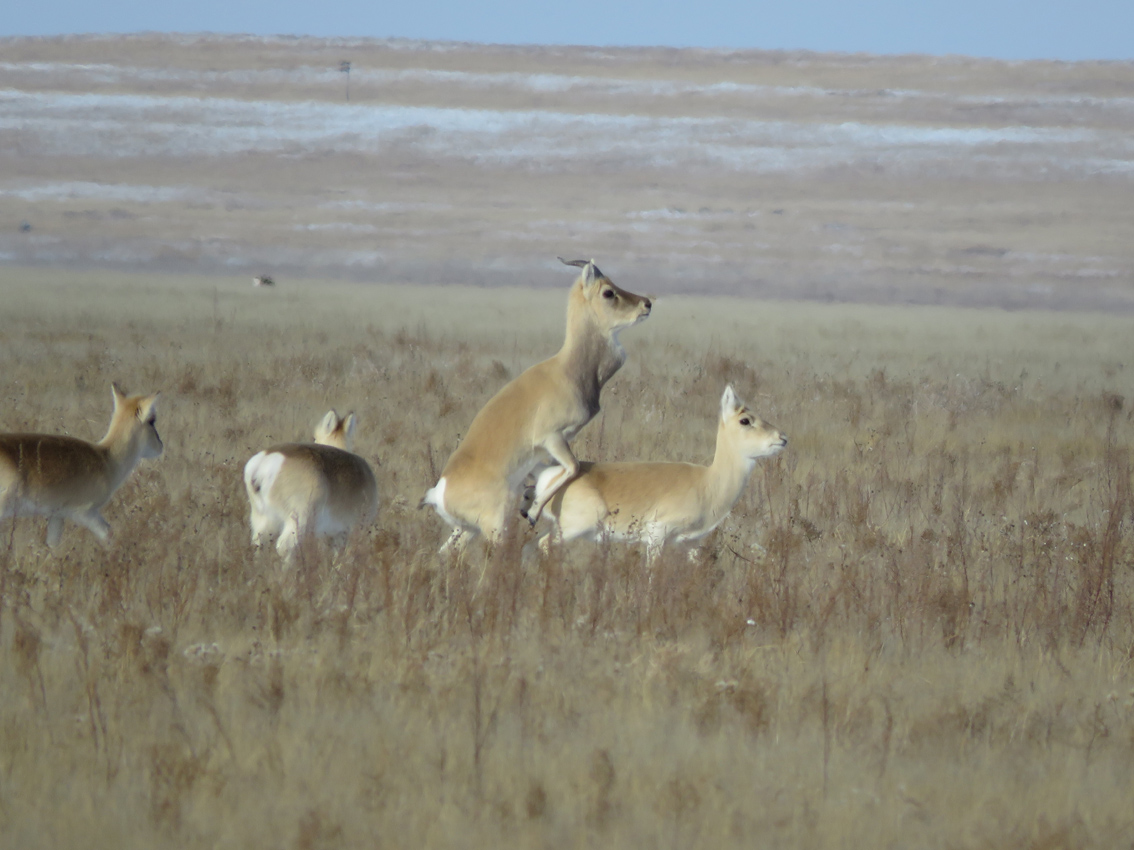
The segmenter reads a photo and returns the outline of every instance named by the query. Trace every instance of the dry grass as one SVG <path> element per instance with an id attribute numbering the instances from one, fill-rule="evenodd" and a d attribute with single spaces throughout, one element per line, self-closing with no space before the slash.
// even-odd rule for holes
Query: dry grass
<path id="1" fill-rule="evenodd" d="M 575 442 L 580 457 L 704 460 L 711 452 L 715 403 L 726 380 L 793 440 L 785 454 L 764 464 L 701 563 L 665 558 L 651 577 L 634 548 L 577 546 L 545 560 L 521 555 L 528 532 L 461 567 L 434 554 L 448 531 L 415 504 L 478 407 L 506 378 L 559 345 L 565 293 L 307 284 L 256 292 L 247 282 L 5 270 L 0 278 L 1 429 L 37 428 L 97 439 L 109 417 L 109 381 L 163 393 L 158 419 L 167 456 L 143 464 L 108 507 L 114 542 L 105 550 L 85 531 L 69 527 L 58 550 L 44 549 L 42 523 L 0 526 L 0 844 L 6 847 L 851 846 L 1115 847 L 1134 841 L 1130 772 L 1134 764 L 1134 640 L 1129 323 L 1098 315 L 909 310 L 663 298 L 648 323 L 626 333 L 630 362 L 607 390 L 604 413 Z M 286 575 L 274 557 L 250 552 L 240 465 L 270 441 L 302 437 L 329 406 L 359 412 L 358 450 L 375 464 L 384 503 L 377 526 L 335 564 L 318 548 Z"/>

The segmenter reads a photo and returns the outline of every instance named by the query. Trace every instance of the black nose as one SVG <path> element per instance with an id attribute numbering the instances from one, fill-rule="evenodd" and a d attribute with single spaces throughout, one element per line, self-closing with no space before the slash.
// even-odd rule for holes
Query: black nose
<path id="1" fill-rule="evenodd" d="M 644 302 L 645 308 L 648 310 L 652 308 L 652 304 L 651 300 L 647 298 Z"/>

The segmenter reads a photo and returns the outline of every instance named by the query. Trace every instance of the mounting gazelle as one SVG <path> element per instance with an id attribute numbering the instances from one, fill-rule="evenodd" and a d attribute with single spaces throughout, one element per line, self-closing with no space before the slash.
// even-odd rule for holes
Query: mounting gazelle
<path id="1" fill-rule="evenodd" d="M 510 513 L 517 508 L 519 490 L 527 475 L 542 464 L 553 463 L 544 473 L 545 500 L 576 473 L 579 466 L 568 443 L 599 411 L 601 389 L 624 363 L 627 355 L 618 340 L 619 332 L 649 316 L 651 300 L 616 287 L 591 261 L 575 260 L 562 262 L 582 269 L 569 294 L 565 343 L 557 354 L 527 369 L 493 396 L 475 417 L 463 439 L 446 464 L 436 485 L 426 493 L 421 505 L 430 504 L 455 530 L 441 551 L 466 543 L 468 533 L 480 531 L 491 543 L 502 533 Z M 539 516 L 543 502 L 532 504 L 528 518 L 534 523 Z"/>
<path id="2" fill-rule="evenodd" d="M 155 426 L 157 394 L 126 396 L 116 384 L 111 384 L 114 408 L 107 434 L 96 444 L 72 437 L 24 433 L 0 434 L 0 518 L 45 514 L 48 519 L 46 543 L 53 547 L 60 541 L 64 520 L 70 520 L 89 529 L 105 543 L 111 528 L 100 511 L 142 459 L 160 457 L 164 447 Z"/>
<path id="3" fill-rule="evenodd" d="M 315 429 L 314 443 L 289 443 L 276 445 L 253 456 L 244 467 L 244 481 L 251 508 L 252 544 L 258 548 L 271 537 L 278 537 L 276 549 L 288 562 L 293 558 L 301 540 L 308 534 L 332 537 L 335 547 L 341 547 L 352 529 L 372 522 L 378 510 L 378 494 L 374 475 L 368 463 L 350 450 L 356 423 L 353 413 L 342 419 L 331 409 Z"/>
<path id="4" fill-rule="evenodd" d="M 554 535 L 568 541 L 588 534 L 598 541 L 604 538 L 637 540 L 646 544 L 648 562 L 652 562 L 667 542 L 690 543 L 708 534 L 727 516 L 742 493 L 757 459 L 778 453 L 787 445 L 787 437 L 751 412 L 728 385 L 722 396 L 714 460 L 709 466 L 686 463 L 636 462 L 612 463 L 581 463 L 579 474 L 558 491 L 547 504 L 546 512 L 557 527 L 540 538 L 539 546 L 546 551 Z M 546 498 L 549 469 L 538 477 L 534 499 Z"/>

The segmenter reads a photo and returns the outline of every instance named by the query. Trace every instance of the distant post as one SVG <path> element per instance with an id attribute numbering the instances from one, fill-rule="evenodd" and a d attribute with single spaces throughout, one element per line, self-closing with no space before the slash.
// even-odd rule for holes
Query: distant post
<path id="1" fill-rule="evenodd" d="M 339 70 L 346 75 L 346 99 L 349 103 L 350 98 L 349 87 L 349 76 L 351 68 L 351 62 L 345 60 L 340 62 Z"/>

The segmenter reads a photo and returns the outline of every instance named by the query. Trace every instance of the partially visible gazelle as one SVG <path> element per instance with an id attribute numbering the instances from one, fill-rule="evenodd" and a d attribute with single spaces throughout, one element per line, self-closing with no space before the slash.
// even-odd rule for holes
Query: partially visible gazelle
<path id="1" fill-rule="evenodd" d="M 301 540 L 308 534 L 331 537 L 335 547 L 341 547 L 353 528 L 371 524 L 378 510 L 378 492 L 372 469 L 365 460 L 350 451 L 357 419 L 352 412 L 342 419 L 331 409 L 315 429 L 314 443 L 289 443 L 276 445 L 253 456 L 244 467 L 244 480 L 251 507 L 252 544 L 258 548 L 274 536 L 278 553 L 290 562 Z"/>
<path id="2" fill-rule="evenodd" d="M 779 453 L 787 444 L 787 436 L 751 412 L 728 385 L 721 398 L 715 455 L 712 464 L 630 462 L 618 463 L 581 463 L 579 474 L 549 500 L 546 511 L 557 527 L 540 538 L 540 547 L 546 551 L 554 534 L 565 541 L 583 537 L 639 540 L 646 545 L 648 563 L 653 561 L 666 543 L 692 543 L 712 531 L 725 519 L 739 498 L 758 459 Z M 538 478 L 534 499 L 541 498 L 550 478 L 548 469 Z"/>
<path id="3" fill-rule="evenodd" d="M 469 533 L 479 532 L 493 542 L 503 530 L 510 513 L 518 508 L 518 493 L 527 475 L 541 464 L 554 463 L 544 472 L 544 499 L 549 498 L 579 470 L 568 443 L 600 410 L 600 390 L 625 362 L 626 354 L 617 338 L 620 331 L 650 316 L 651 299 L 618 288 L 591 261 L 575 260 L 562 262 L 582 269 L 569 294 L 565 343 L 557 354 L 527 369 L 493 396 L 475 417 L 464 439 L 448 460 L 436 485 L 427 492 L 420 505 L 432 504 L 442 518 L 456 529 L 441 550 L 463 546 Z M 527 513 L 532 524 L 538 519 L 544 503 L 538 500 Z"/>
<path id="4" fill-rule="evenodd" d="M 104 543 L 109 539 L 110 527 L 100 511 L 143 458 L 156 458 L 162 454 L 163 444 L 155 427 L 157 394 L 126 396 L 116 384 L 112 384 L 113 412 L 107 434 L 96 444 L 72 437 L 24 433 L 0 434 L 0 518 L 44 514 L 48 519 L 46 542 L 51 548 L 59 544 L 65 519 L 86 526 Z"/>

